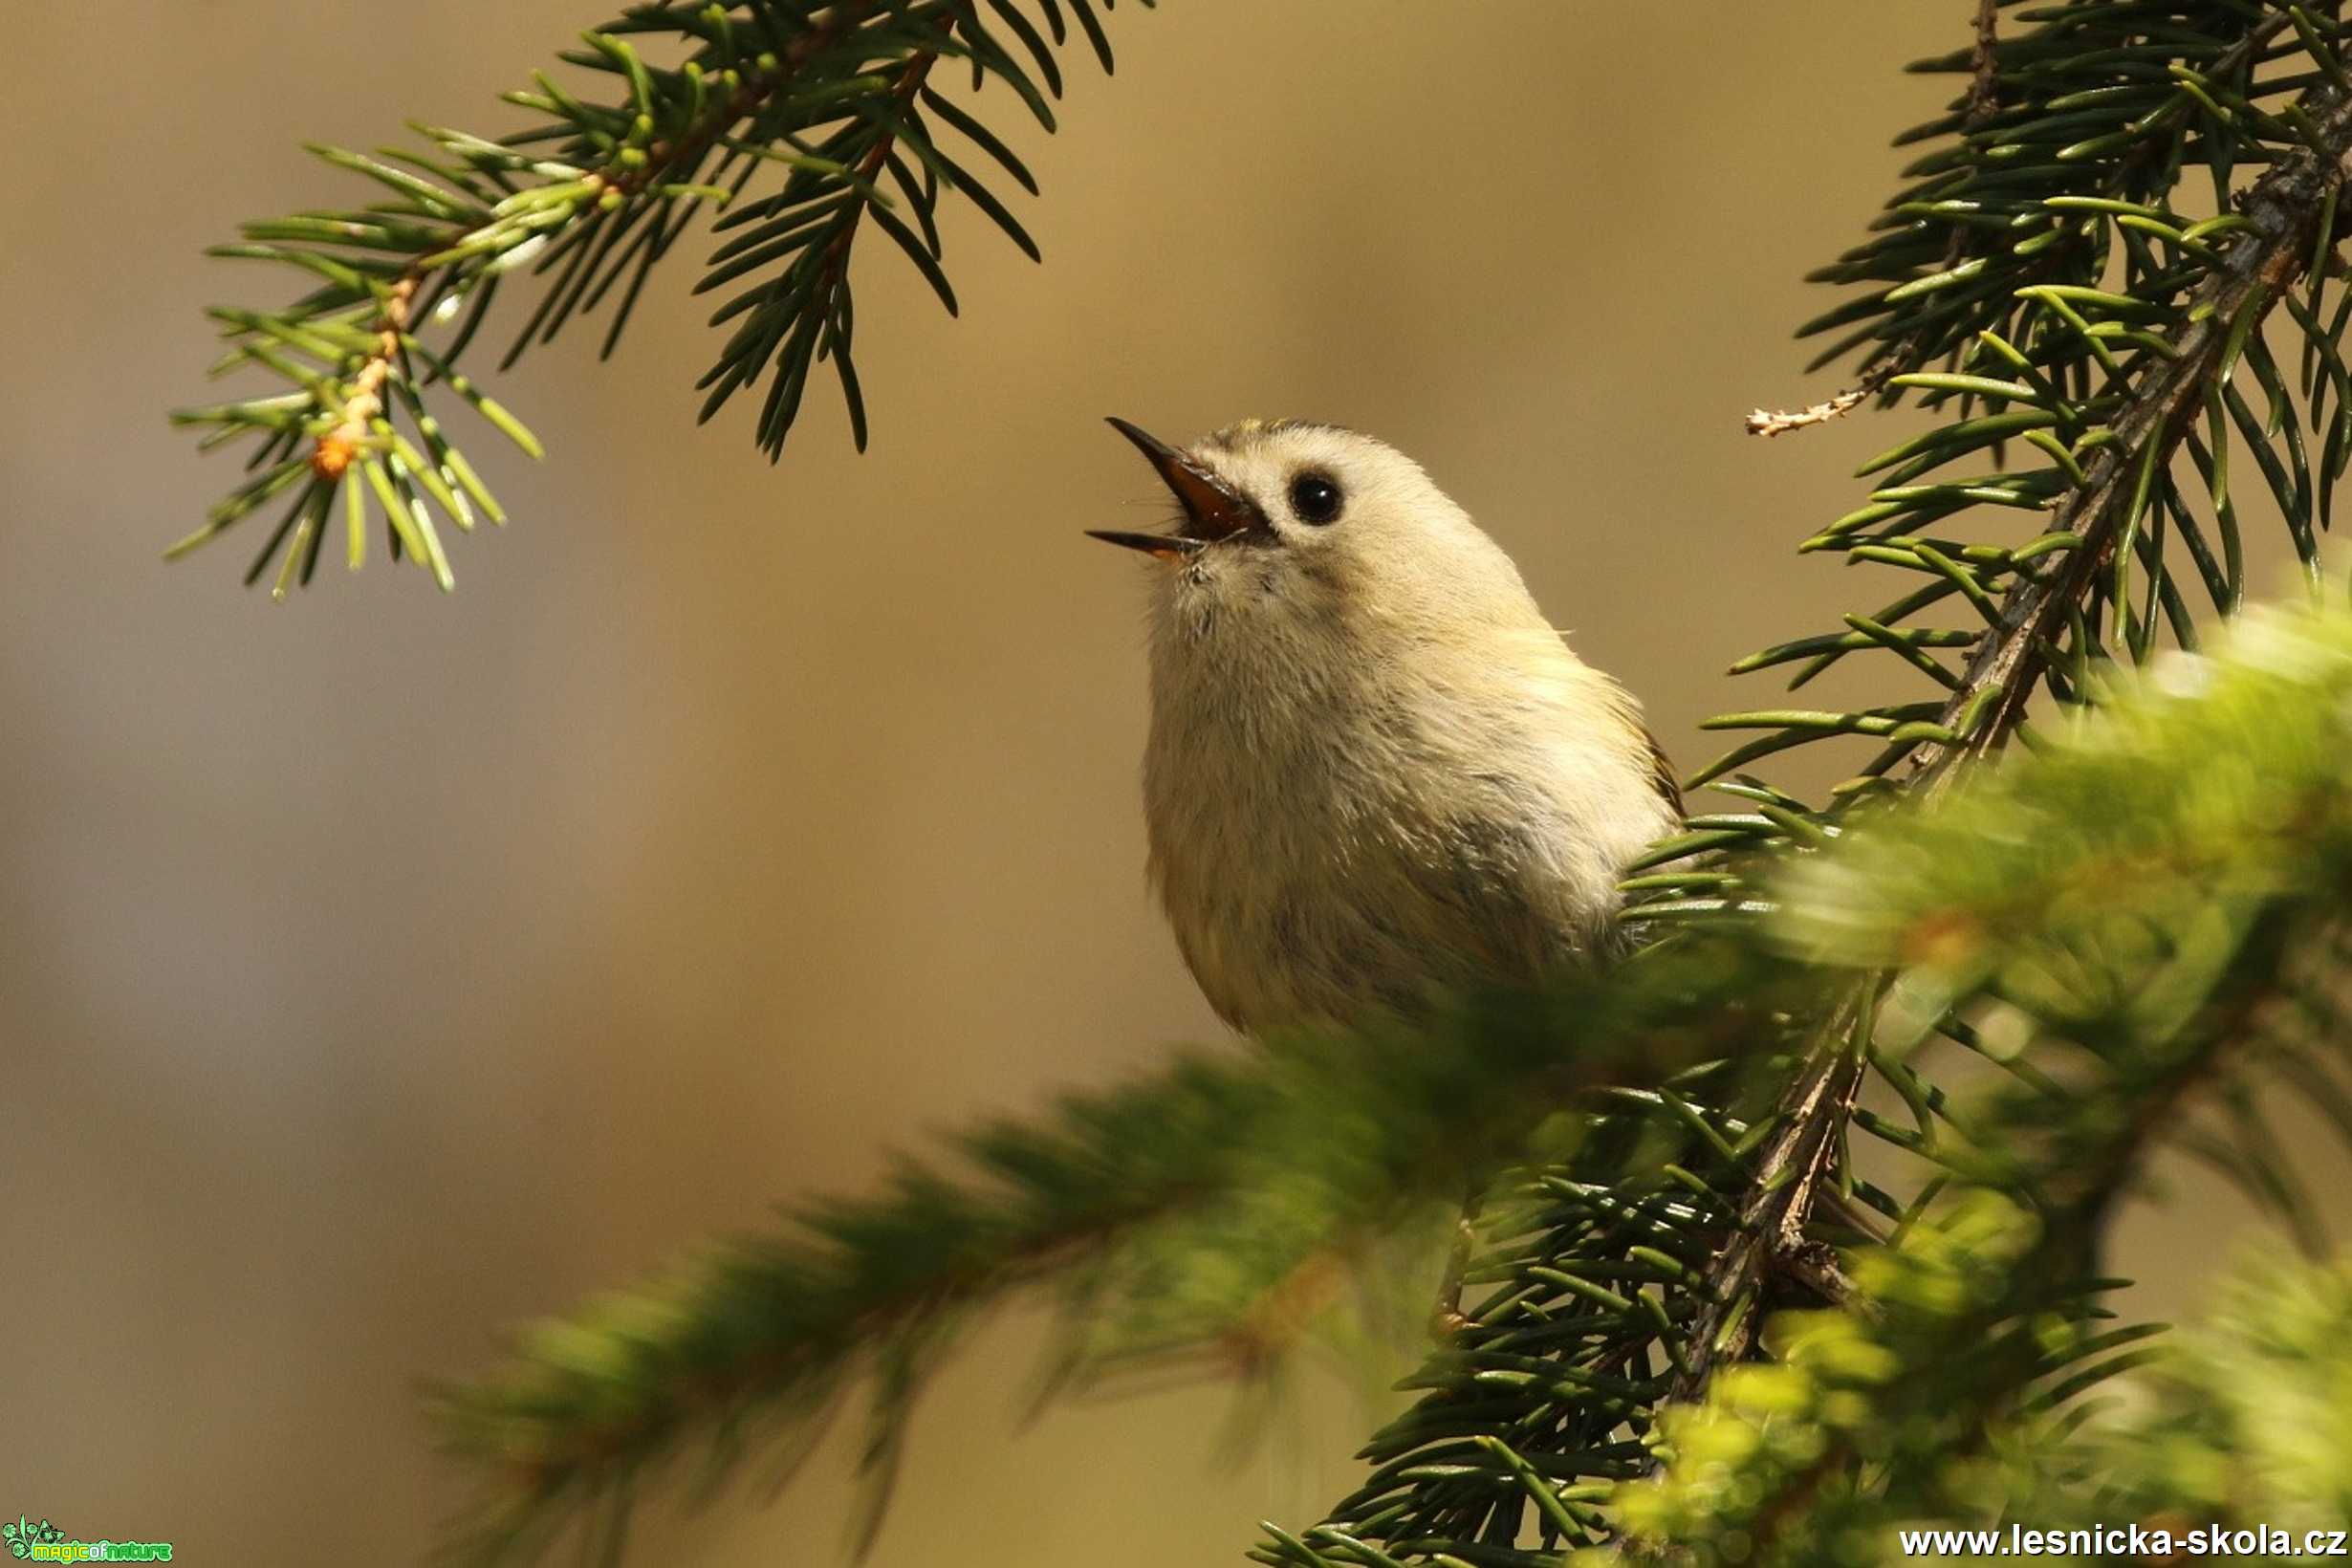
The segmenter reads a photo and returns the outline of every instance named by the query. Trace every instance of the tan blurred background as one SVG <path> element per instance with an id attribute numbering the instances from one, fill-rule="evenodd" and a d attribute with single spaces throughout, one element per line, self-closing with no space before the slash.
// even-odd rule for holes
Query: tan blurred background
<path id="1" fill-rule="evenodd" d="M 46 1514 L 79 1535 L 174 1539 L 187 1563 L 405 1562 L 460 1493 L 416 1419 L 411 1380 L 476 1367 L 503 1326 L 657 1265 L 694 1236 L 761 1223 L 777 1198 L 859 1186 L 928 1129 L 1148 1067 L 1167 1042 L 1218 1035 L 1143 891 L 1135 773 L 1144 720 L 1136 571 L 1078 531 L 1159 516 L 1157 488 L 1101 414 L 1181 436 L 1247 414 L 1307 414 L 1380 432 L 1418 457 L 1503 540 L 1584 654 L 1631 680 L 1686 770 L 1713 751 L 1696 720 L 1777 688 L 1722 677 L 1732 657 L 1891 595 L 1790 545 L 1853 503 L 1852 465 L 1911 426 L 1880 418 L 1766 446 L 1739 434 L 1744 409 L 1824 396 L 1787 332 L 1826 301 L 1797 275 L 1852 241 L 1898 164 L 1884 143 L 1947 92 L 1895 65 L 1966 40 L 1966 5 L 1810 0 L 1745 10 L 1583 3 L 1186 0 L 1115 14 L 1116 79 L 1074 57 L 1063 136 L 1018 138 L 1048 188 L 1019 209 L 1048 252 L 1039 270 L 972 221 L 948 231 L 964 320 L 947 321 L 895 253 L 866 247 L 860 340 L 878 440 L 862 460 L 823 396 L 775 469 L 751 449 L 745 405 L 697 430 L 689 384 L 713 351 L 685 257 L 657 281 L 615 364 L 593 366 L 594 324 L 533 357 L 501 389 L 554 450 L 536 468 L 474 435 L 516 521 L 455 546 L 456 596 L 381 562 L 278 607 L 235 586 L 254 538 L 161 562 L 230 472 L 163 425 L 163 407 L 205 398 L 206 303 L 281 298 L 285 277 L 197 254 L 240 219 L 352 196 L 297 141 L 384 141 L 406 116 L 496 130 L 513 121 L 492 99 L 596 15 L 574 3 L 257 6 L 212 0 L 14 8 L 0 280 L 11 324 L 0 370 L 0 1513 Z M 1363 1414 L 1337 1385 L 1310 1393 L 1239 1466 L 1210 1463 L 1228 1395 L 1212 1388 L 1061 1413 L 1015 1432 L 1036 1326 L 1016 1315 L 952 1367 L 921 1412 L 882 1565 L 1231 1561 L 1260 1514 L 1302 1521 L 1349 1484 Z M 777 1505 L 650 1519 L 633 1560 L 836 1561 L 848 1495 L 839 1440 Z M 2189 1179 L 2175 1209 L 2131 1220 L 2122 1260 L 2158 1312 L 2190 1304 L 2248 1210 Z"/>

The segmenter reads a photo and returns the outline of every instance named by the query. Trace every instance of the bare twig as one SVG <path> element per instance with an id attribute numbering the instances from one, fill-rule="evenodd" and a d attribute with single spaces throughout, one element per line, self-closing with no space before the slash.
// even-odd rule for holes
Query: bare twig
<path id="1" fill-rule="evenodd" d="M 1876 393 L 1891 372 L 1889 368 L 1868 375 L 1855 387 L 1839 393 L 1830 399 L 1801 410 L 1790 411 L 1769 411 L 1759 407 L 1752 411 L 1744 419 L 1746 433 L 1771 438 L 1810 425 L 1827 423 L 1845 414 Z"/>

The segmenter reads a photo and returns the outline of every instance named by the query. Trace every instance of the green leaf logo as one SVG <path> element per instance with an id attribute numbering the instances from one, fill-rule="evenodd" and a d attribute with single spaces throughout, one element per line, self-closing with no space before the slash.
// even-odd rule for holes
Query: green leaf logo
<path id="1" fill-rule="evenodd" d="M 18 1521 L 0 1524 L 0 1540 L 5 1540 L 11 1556 L 21 1559 L 29 1557 L 33 1544 L 56 1542 L 65 1539 L 63 1532 L 45 1518 L 36 1524 L 20 1514 Z"/>

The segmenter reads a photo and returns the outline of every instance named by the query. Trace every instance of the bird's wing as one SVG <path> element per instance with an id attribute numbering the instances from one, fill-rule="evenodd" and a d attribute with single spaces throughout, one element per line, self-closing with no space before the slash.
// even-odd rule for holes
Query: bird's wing
<path id="1" fill-rule="evenodd" d="M 1649 784 L 1679 823 L 1686 810 L 1677 773 L 1660 742 L 1647 725 L 1640 703 L 1623 685 L 1604 672 L 1594 670 L 1609 711 L 1638 742 L 1647 765 Z"/>
<path id="2" fill-rule="evenodd" d="M 1569 645 L 1566 633 L 1557 627 L 1545 628 L 1577 667 L 1596 682 L 1605 708 L 1638 743 L 1647 765 L 1648 780 L 1654 792 L 1680 824 L 1685 813 L 1685 803 L 1676 771 L 1654 732 L 1648 728 L 1640 703 L 1624 686 L 1608 673 L 1584 664 Z"/>
<path id="3" fill-rule="evenodd" d="M 1675 770 L 1657 738 L 1643 720 L 1636 716 L 1632 721 L 1644 745 L 1650 772 L 1650 782 L 1679 821 L 1685 813 L 1684 799 Z"/>

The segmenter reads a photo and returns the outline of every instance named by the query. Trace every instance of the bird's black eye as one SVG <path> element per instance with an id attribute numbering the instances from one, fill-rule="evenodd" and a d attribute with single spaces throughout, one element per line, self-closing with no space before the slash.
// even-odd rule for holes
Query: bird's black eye
<path id="1" fill-rule="evenodd" d="M 1301 521 L 1316 525 L 1328 525 L 1339 518 L 1344 501 L 1338 485 L 1326 474 L 1307 470 L 1294 477 L 1289 488 L 1289 499 L 1293 512 Z"/>

